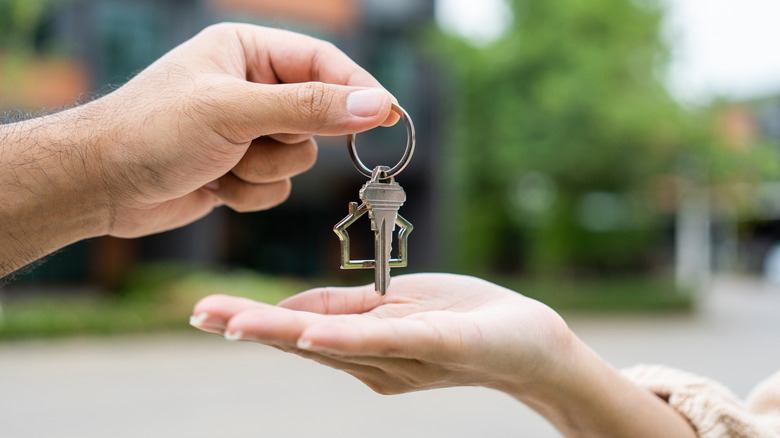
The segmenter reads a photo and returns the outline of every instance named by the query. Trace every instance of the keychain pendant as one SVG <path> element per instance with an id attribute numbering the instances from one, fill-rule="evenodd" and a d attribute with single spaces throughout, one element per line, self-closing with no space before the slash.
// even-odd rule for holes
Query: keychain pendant
<path id="1" fill-rule="evenodd" d="M 394 176 L 406 167 L 414 151 L 415 137 L 413 124 L 404 110 L 393 103 L 393 109 L 401 115 L 407 128 L 407 146 L 401 161 L 392 168 L 385 166 L 378 166 L 372 170 L 368 169 L 359 158 L 355 149 L 355 134 L 350 135 L 348 143 L 351 158 L 356 168 L 362 173 L 370 177 L 360 190 L 361 205 L 354 202 L 349 203 L 349 214 L 332 228 L 341 241 L 341 269 L 356 269 L 375 268 L 375 289 L 381 296 L 387 292 L 390 282 L 390 267 L 407 267 L 407 238 L 414 226 L 397 212 L 406 200 L 406 194 L 399 184 L 394 180 Z M 375 255 L 373 260 L 352 260 L 350 254 L 350 242 L 347 228 L 368 212 L 371 223 L 371 228 L 375 236 Z M 396 225 L 399 225 L 398 240 L 398 258 L 391 258 L 392 236 Z"/>

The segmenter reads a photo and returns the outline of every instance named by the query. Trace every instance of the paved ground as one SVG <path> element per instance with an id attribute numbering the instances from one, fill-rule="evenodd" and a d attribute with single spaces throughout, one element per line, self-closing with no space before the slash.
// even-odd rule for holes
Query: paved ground
<path id="1" fill-rule="evenodd" d="M 560 436 L 532 412 L 500 393 L 474 388 L 451 389 L 388 397 L 376 395 L 348 376 L 286 354 L 252 344 L 228 343 L 217 337 L 193 332 L 189 335 L 0 343 L 0 438 L 57 437 L 101 438 L 146 437 L 335 437 L 346 438 L 449 437 L 555 437 Z M 665 363 L 713 377 L 744 396 L 760 378 L 780 368 L 780 290 L 750 280 L 718 279 L 697 315 L 649 318 L 589 316 L 570 317 L 569 324 L 587 342 L 618 367 L 641 362 Z"/>

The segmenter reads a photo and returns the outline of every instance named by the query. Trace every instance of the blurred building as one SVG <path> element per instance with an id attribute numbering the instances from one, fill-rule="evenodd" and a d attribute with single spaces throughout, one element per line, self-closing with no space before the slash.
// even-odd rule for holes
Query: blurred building
<path id="1" fill-rule="evenodd" d="M 209 24 L 222 21 L 242 21 L 296 30 L 331 41 L 377 77 L 413 117 L 417 130 L 417 150 L 409 167 L 397 178 L 407 192 L 408 200 L 400 212 L 416 226 L 410 240 L 410 268 L 432 269 L 441 257 L 441 237 L 435 212 L 440 211 L 437 185 L 443 178 L 435 156 L 441 152 L 439 110 L 441 84 L 418 44 L 418 33 L 433 22 L 433 0 L 210 0 L 75 0 L 56 8 L 45 18 L 38 36 L 40 46 L 56 45 L 62 53 L 70 54 L 72 75 L 52 74 L 35 82 L 47 85 L 58 99 L 37 99 L 32 91 L 13 99 L 14 106 L 25 102 L 28 108 L 63 105 L 80 97 L 105 94 L 169 50 Z M 105 237 L 79 243 L 54 254 L 54 259 L 27 275 L 28 280 L 92 280 L 111 286 L 137 262 L 161 260 L 176 260 L 206 264 L 240 266 L 278 274 L 339 276 L 339 243 L 331 227 L 346 215 L 348 202 L 358 200 L 358 191 L 366 179 L 353 168 L 346 151 L 346 138 L 319 138 L 320 150 L 318 162 L 311 172 L 293 179 L 293 194 L 284 205 L 263 213 L 237 214 L 224 208 L 185 228 L 140 239 L 127 240 Z M 357 137 L 362 159 L 369 165 L 396 164 L 406 142 L 403 126 L 373 130 Z M 349 229 L 354 242 L 353 257 L 371 258 L 374 239 L 367 222 Z M 359 279 L 371 282 L 372 276 L 368 273 Z"/>
<path id="2" fill-rule="evenodd" d="M 760 181 L 754 185 L 736 188 L 752 207 L 737 215 L 730 213 L 733 209 L 716 202 L 712 210 L 713 225 L 712 234 L 713 264 L 715 269 L 721 271 L 739 270 L 757 274 L 763 274 L 780 279 L 780 215 L 780 181 Z M 780 97 L 771 97 L 752 101 L 735 103 L 727 105 L 721 110 L 717 126 L 719 135 L 725 142 L 726 146 L 739 150 L 745 150 L 761 143 L 770 144 L 780 153 Z M 756 169 L 756 174 L 760 174 L 760 170 Z"/>

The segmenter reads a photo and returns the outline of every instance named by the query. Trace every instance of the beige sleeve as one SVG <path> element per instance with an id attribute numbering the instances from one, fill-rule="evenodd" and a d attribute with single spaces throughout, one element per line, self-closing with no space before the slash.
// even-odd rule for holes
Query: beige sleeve
<path id="1" fill-rule="evenodd" d="M 780 372 L 777 372 L 756 387 L 747 398 L 746 403 L 751 412 L 762 417 L 769 428 L 774 432 L 775 436 L 780 437 Z"/>
<path id="2" fill-rule="evenodd" d="M 622 371 L 623 375 L 639 386 L 648 389 L 666 401 L 676 410 L 689 420 L 700 438 L 780 438 L 780 372 L 757 387 L 748 399 L 748 403 L 744 403 L 725 387 L 708 379 L 674 369 L 658 365 L 638 365 Z"/>

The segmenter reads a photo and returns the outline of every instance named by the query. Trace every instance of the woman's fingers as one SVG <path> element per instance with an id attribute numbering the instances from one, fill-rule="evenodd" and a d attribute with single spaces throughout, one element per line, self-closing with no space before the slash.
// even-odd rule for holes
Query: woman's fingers
<path id="1" fill-rule="evenodd" d="M 366 315 L 357 315 L 353 318 L 331 316 L 320 323 L 309 326 L 300 334 L 297 343 L 298 348 L 318 352 L 326 352 L 331 354 L 347 356 L 368 356 L 418 359 L 438 354 L 443 350 L 440 345 L 441 335 L 434 327 L 418 320 L 408 319 L 381 319 Z"/>
<path id="2" fill-rule="evenodd" d="M 382 319 L 369 315 L 334 315 L 295 310 L 265 304 L 246 299 L 219 295 L 203 298 L 196 306 L 190 323 L 203 330 L 224 334 L 227 339 L 260 342 L 346 372 L 360 380 L 376 392 L 390 394 L 447 386 L 451 384 L 452 369 L 446 365 L 451 362 L 446 346 L 440 344 L 441 334 L 425 321 L 412 318 L 399 318 Z"/>
<path id="3" fill-rule="evenodd" d="M 316 323 L 320 315 L 304 312 L 297 312 L 273 306 L 262 306 L 244 310 L 232 316 L 226 326 L 226 338 L 233 340 L 243 340 L 277 344 L 281 346 L 295 346 L 302 332 L 309 326 Z"/>
<path id="4" fill-rule="evenodd" d="M 269 305 L 242 298 L 215 295 L 203 299 L 196 305 L 193 316 L 193 325 L 200 328 L 207 320 L 212 327 L 224 327 L 225 335 L 232 339 L 250 340 L 270 344 L 283 344 L 297 347 L 302 350 L 327 353 L 342 356 L 366 356 L 419 358 L 439 351 L 440 333 L 432 326 L 421 320 L 392 318 L 382 319 L 369 315 L 329 315 Z"/>
<path id="5" fill-rule="evenodd" d="M 228 321 L 235 315 L 243 311 L 255 308 L 263 307 L 268 305 L 250 299 L 219 294 L 205 297 L 198 302 L 193 309 L 193 313 L 190 319 L 190 324 L 199 329 L 210 332 L 223 334 Z"/>
<path id="6" fill-rule="evenodd" d="M 374 291 L 373 284 L 356 287 L 325 287 L 308 290 L 279 302 L 279 306 L 294 310 L 298 310 L 323 314 L 358 314 L 368 312 L 383 302 L 383 298 Z"/>

